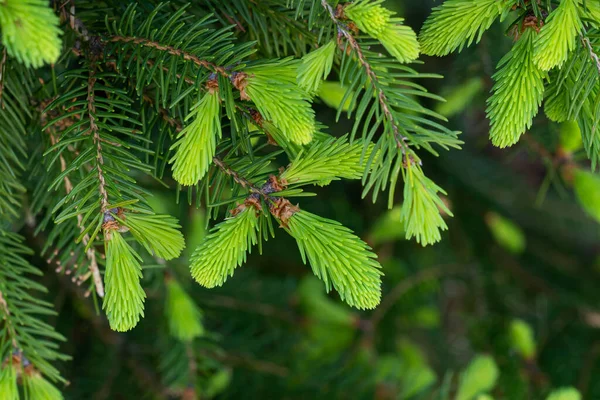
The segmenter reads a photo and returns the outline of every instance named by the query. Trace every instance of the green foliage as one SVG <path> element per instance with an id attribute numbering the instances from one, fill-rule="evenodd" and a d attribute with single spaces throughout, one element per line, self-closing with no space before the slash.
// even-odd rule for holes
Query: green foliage
<path id="1" fill-rule="evenodd" d="M 494 76 L 495 84 L 492 90 L 492 95 L 488 101 L 487 115 L 491 122 L 490 137 L 493 144 L 502 148 L 516 144 L 521 135 L 531 127 L 533 118 L 537 113 L 543 98 L 545 73 L 538 69 L 533 60 L 535 32 L 533 29 L 526 29 L 510 51 L 500 62 L 498 66 L 498 71 Z"/>
<path id="2" fill-rule="evenodd" d="M 56 62 L 62 50 L 61 33 L 59 26 L 59 19 L 45 0 L 3 0 L 0 4 L 0 26 L 2 33 L 2 44 L 6 47 L 8 54 L 27 66 L 37 68 L 46 63 L 52 64 Z"/>
<path id="3" fill-rule="evenodd" d="M 320 83 L 318 94 L 319 98 L 328 106 L 335 109 L 339 109 L 344 112 L 352 111 L 349 109 L 351 101 L 352 94 L 351 92 L 350 97 L 345 96 L 346 92 L 345 88 L 338 82 L 326 81 Z"/>
<path id="4" fill-rule="evenodd" d="M 560 144 L 563 149 L 568 152 L 573 152 L 577 151 L 581 149 L 583 145 L 581 134 L 581 131 L 578 124 L 574 121 L 565 121 L 560 124 L 559 139 Z"/>
<path id="5" fill-rule="evenodd" d="M 458 49 L 460 52 L 465 47 L 480 41 L 483 34 L 492 24 L 498 18 L 504 19 L 515 2 L 514 0 L 446 0 L 439 6 L 434 8 L 423 27 L 419 38 L 423 54 L 443 56 Z"/>
<path id="6" fill-rule="evenodd" d="M 372 146 L 368 147 L 365 152 L 363 140 L 357 141 L 352 144 L 349 143 L 347 137 L 343 137 L 338 139 L 332 138 L 315 143 L 305 150 L 301 150 L 293 161 L 279 177 L 291 184 L 301 184 L 327 182 L 336 179 L 360 179 L 364 173 L 365 167 L 364 159 L 368 159 L 372 150 Z"/>
<path id="7" fill-rule="evenodd" d="M 344 9 L 345 15 L 356 23 L 357 27 L 372 37 L 379 40 L 392 56 L 402 63 L 412 62 L 419 57 L 419 44 L 415 32 L 409 27 L 402 25 L 403 19 L 394 17 L 395 13 L 381 6 L 382 0 L 371 1 L 369 0 L 360 0 L 349 3 Z"/>
<path id="8" fill-rule="evenodd" d="M 549 400 L 581 400 L 581 395 L 577 389 L 570 387 L 565 387 L 567 388 L 562 388 L 554 390 L 546 399 Z"/>
<path id="9" fill-rule="evenodd" d="M 457 400 L 470 400 L 474 398 L 479 394 L 487 392 L 493 389 L 498 379 L 499 374 L 499 370 L 493 358 L 485 355 L 479 355 L 472 360 L 462 374 L 456 397 Z"/>
<path id="10" fill-rule="evenodd" d="M 298 289 L 299 300 L 307 315 L 320 323 L 332 324 L 338 326 L 351 326 L 355 323 L 356 317 L 348 308 L 334 302 L 326 296 L 322 290 L 322 286 L 318 279 L 312 276 L 306 276 L 300 283 Z"/>
<path id="11" fill-rule="evenodd" d="M 332 68 L 335 54 L 336 45 L 335 41 L 331 41 L 326 44 L 304 56 L 298 68 L 297 77 L 298 86 L 309 93 L 314 94 L 318 91 L 321 83 L 329 74 Z"/>
<path id="12" fill-rule="evenodd" d="M 555 67 L 561 67 L 566 61 L 570 52 L 575 48 L 576 38 L 581 31 L 583 26 L 578 13 L 578 0 L 562 0 L 559 5 L 549 16 L 539 34 L 535 39 L 534 45 L 535 47 L 533 59 L 534 63 L 543 71 L 547 71 Z"/>
<path id="13" fill-rule="evenodd" d="M 573 172 L 573 185 L 577 199 L 582 207 L 588 215 L 600 223 L 600 177 L 594 173 L 583 169 L 575 169 Z"/>
<path id="14" fill-rule="evenodd" d="M 289 220 L 286 229 L 296 240 L 304 262 L 310 262 L 313 273 L 325 283 L 326 290 L 330 291 L 332 287 L 339 293 L 341 299 L 350 305 L 360 309 L 372 309 L 378 305 L 381 297 L 381 267 L 376 260 L 376 256 L 365 243 L 352 233 L 349 229 L 334 221 L 301 210 L 293 214 Z"/>
<path id="15" fill-rule="evenodd" d="M 204 328 L 201 321 L 201 312 L 194 302 L 182 287 L 177 280 L 171 277 L 167 277 L 165 285 L 166 289 L 165 317 L 167 318 L 170 332 L 176 338 L 183 341 L 190 341 L 204 334 Z"/>
<path id="16" fill-rule="evenodd" d="M 441 231 L 447 230 L 447 226 L 443 218 L 440 213 L 442 211 L 447 215 L 452 216 L 451 212 L 439 196 L 438 193 L 446 194 L 443 190 L 433 182 L 425 176 L 418 166 L 410 166 L 404 173 L 403 177 L 405 182 L 404 191 L 404 201 L 400 218 L 404 225 L 407 240 L 415 237 L 417 242 L 424 246 L 435 243 L 441 240 Z"/>
<path id="17" fill-rule="evenodd" d="M 481 78 L 472 78 L 456 87 L 450 92 L 445 95 L 446 102 L 438 104 L 435 111 L 446 117 L 451 117 L 465 110 L 470 105 L 477 95 L 481 93 L 483 89 L 484 83 Z"/>
<path id="18" fill-rule="evenodd" d="M 536 343 L 533 330 L 529 324 L 522 320 L 516 319 L 511 322 L 510 329 L 510 334 L 511 344 L 523 358 L 529 360 L 534 358 L 536 354 Z"/>
<path id="19" fill-rule="evenodd" d="M 27 99 L 30 89 L 30 82 L 26 76 L 19 79 L 12 64 L 0 62 L 0 81 L 4 85 L 0 104 L 4 107 L 0 115 L 0 151 L 2 155 L 0 162 L 0 176 L 0 214 L 17 218 L 22 200 L 22 195 L 25 189 L 21 179 L 21 173 L 25 167 L 22 160 L 26 153 L 25 146 L 26 126 L 28 118 Z"/>
<path id="20" fill-rule="evenodd" d="M 526 247 L 526 239 L 525 235 L 519 226 L 509 219 L 495 213 L 489 213 L 486 220 L 491 232 L 497 242 L 508 251 L 514 254 L 522 254 Z"/>
<path id="21" fill-rule="evenodd" d="M 252 66 L 245 69 L 247 76 L 244 90 L 248 98 L 253 101 L 261 115 L 279 128 L 285 137 L 295 143 L 306 144 L 312 140 L 315 130 L 314 112 L 310 105 L 308 96 L 297 84 L 297 76 L 298 62 L 290 59 L 285 59 L 280 61 Z"/>
<path id="22" fill-rule="evenodd" d="M 142 214 L 126 213 L 121 221 L 123 225 L 127 227 L 137 241 L 143 245 L 148 251 L 148 252 L 166 260 L 178 258 L 185 246 L 184 238 L 182 234 L 179 230 L 181 227 L 176 219 L 168 215 Z"/>
<path id="23" fill-rule="evenodd" d="M 52 362 L 69 359 L 59 351 L 57 342 L 64 341 L 64 337 L 55 331 L 53 327 L 43 320 L 46 316 L 56 315 L 51 304 L 34 296 L 48 292 L 45 287 L 33 280 L 33 276 L 40 276 L 42 272 L 26 260 L 33 252 L 22 244 L 23 238 L 16 234 L 0 229 L 0 322 L 0 359 L 4 362 L 13 355 L 13 351 L 19 352 L 18 363 L 24 358 L 39 371 L 54 382 L 65 382 Z M 3 384 L 11 386 L 12 375 L 10 370 L 3 375 Z"/>
<path id="24" fill-rule="evenodd" d="M 104 234 L 109 236 L 105 242 L 106 254 L 106 270 L 104 279 L 106 290 L 103 306 L 112 329 L 123 332 L 133 329 L 137 324 L 144 313 L 144 300 L 146 296 L 140 282 L 142 275 L 140 262 L 141 258 L 130 246 L 119 232 L 114 230 Z"/>
<path id="25" fill-rule="evenodd" d="M 246 261 L 246 253 L 251 251 L 252 246 L 257 243 L 257 226 L 258 220 L 255 210 L 251 207 L 246 207 L 235 216 L 227 219 L 216 226 L 209 235 L 205 237 L 202 243 L 195 251 L 190 260 L 190 267 L 193 278 L 202 285 L 209 288 L 222 285 L 228 277 L 233 276 L 235 268 L 240 266 Z"/>
<path id="26" fill-rule="evenodd" d="M 175 180 L 183 185 L 195 185 L 206 174 L 215 154 L 217 139 L 221 139 L 220 102 L 218 90 L 209 90 L 193 108 L 191 113 L 186 119 L 194 119 L 178 134 L 178 140 L 170 148 L 177 150 L 169 162 L 173 164 L 173 176 Z"/>
<path id="27" fill-rule="evenodd" d="M 9 362 L 7 362 L 7 365 L 3 365 L 2 369 L 0 371 L 0 392 L 3 396 L 3 399 L 10 400 L 19 400 L 19 393 L 17 385 L 17 369 Z"/>
<path id="28" fill-rule="evenodd" d="M 36 372 L 31 373 L 25 372 L 22 376 L 24 391 L 24 396 L 25 400 L 62 400 L 63 397 L 58 389 Z"/>

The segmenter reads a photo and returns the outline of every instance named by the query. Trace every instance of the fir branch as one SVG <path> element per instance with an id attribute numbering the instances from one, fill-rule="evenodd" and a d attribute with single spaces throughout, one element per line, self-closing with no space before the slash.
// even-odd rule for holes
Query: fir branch
<path id="1" fill-rule="evenodd" d="M 336 222 L 302 210 L 296 210 L 291 215 L 281 219 L 285 224 L 285 228 L 296 240 L 304 263 L 310 262 L 314 274 L 323 281 L 328 292 L 334 287 L 339 294 L 341 299 L 350 305 L 360 309 L 373 309 L 378 305 L 381 297 L 381 266 L 376 260 L 377 256 L 370 251 L 370 247 L 347 228 Z"/>
<path id="2" fill-rule="evenodd" d="M 600 58 L 597 53 L 596 53 L 592 44 L 590 40 L 587 36 L 581 36 L 581 40 L 584 46 L 588 51 L 591 59 L 594 63 L 598 72 L 599 77 L 600 75 Z"/>
<path id="3" fill-rule="evenodd" d="M 375 93 L 384 114 L 389 123 L 391 124 L 393 132 L 393 138 L 398 148 L 404 153 L 408 151 L 408 146 L 405 141 L 407 139 L 401 135 L 392 113 L 389 101 L 384 91 L 380 89 L 379 78 L 372 68 L 370 64 L 367 60 L 360 45 L 351 33 L 349 29 L 337 16 L 333 8 L 328 2 L 328 0 L 321 0 L 321 4 L 327 11 L 331 19 L 337 27 L 339 32 L 346 40 L 351 48 L 356 54 L 359 62 L 363 67 L 370 80 L 370 85 Z"/>
<path id="4" fill-rule="evenodd" d="M 216 226 L 195 251 L 190 261 L 191 274 L 197 282 L 206 287 L 211 288 L 222 285 L 228 277 L 233 276 L 234 270 L 245 262 L 247 254 L 257 242 L 258 219 L 254 207 L 243 205 L 235 216 L 224 221 Z"/>
<path id="5" fill-rule="evenodd" d="M 102 147 L 99 129 L 95 121 L 95 116 L 96 112 L 95 101 L 94 86 L 96 82 L 95 71 L 95 62 L 92 61 L 89 67 L 87 93 L 87 114 L 89 121 L 90 134 L 92 137 L 96 152 L 96 165 L 99 185 L 98 187 L 101 198 L 101 210 L 102 214 L 106 213 L 109 206 L 108 193 L 106 187 L 106 180 L 102 168 L 104 164 L 104 160 L 102 154 Z"/>
<path id="6" fill-rule="evenodd" d="M 131 37 L 115 35 L 107 39 L 111 42 L 132 43 L 165 52 L 191 62 L 198 66 L 209 70 L 209 71 L 217 73 L 225 77 L 229 77 L 230 75 L 224 67 L 215 64 L 209 61 L 201 59 L 195 55 L 169 45 L 162 44 L 158 42 L 143 38 L 135 37 Z"/>
<path id="7" fill-rule="evenodd" d="M 96 250 L 91 246 L 87 247 L 90 241 L 90 237 L 88 233 L 85 233 L 82 238 L 82 243 L 87 250 L 85 250 L 86 256 L 89 262 L 88 268 L 93 279 L 95 290 L 99 297 L 104 297 L 104 287 L 99 269 L 98 262 L 96 258 Z M 69 195 L 73 189 L 73 185 L 68 175 L 64 175 L 64 186 L 66 195 Z M 67 164 L 62 152 L 59 156 L 60 165 L 60 169 L 63 174 L 66 170 Z M 83 216 L 79 213 L 77 216 L 77 224 L 82 234 L 85 230 L 85 226 L 83 223 Z M 58 140 L 53 132 L 54 130 L 52 126 L 48 128 L 51 143 L 53 146 L 57 144 Z M 90 275 L 86 274 L 79 278 L 79 282 L 84 282 Z"/>

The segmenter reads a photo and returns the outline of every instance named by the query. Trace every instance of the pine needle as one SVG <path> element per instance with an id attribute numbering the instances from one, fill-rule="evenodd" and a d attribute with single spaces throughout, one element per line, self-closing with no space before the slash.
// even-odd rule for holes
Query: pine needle
<path id="1" fill-rule="evenodd" d="M 214 227 L 211 233 L 205 237 L 202 243 L 195 251 L 190 261 L 191 273 L 195 280 L 203 286 L 210 288 L 222 285 L 228 277 L 233 276 L 235 268 L 240 266 L 246 261 L 246 253 L 251 251 L 251 247 L 257 243 L 257 217 L 254 208 L 250 207 L 245 209 L 235 216 L 226 220 Z"/>
<path id="2" fill-rule="evenodd" d="M 165 215 L 126 213 L 125 218 L 121 221 L 123 225 L 127 226 L 134 237 L 140 243 L 148 250 L 148 252 L 166 260 L 177 258 L 185 247 L 184 237 L 180 231 L 181 227 L 176 219 L 169 215 Z"/>
<path id="3" fill-rule="evenodd" d="M 381 296 L 381 266 L 376 260 L 376 255 L 370 251 L 370 247 L 350 230 L 336 221 L 330 220 L 305 211 L 301 210 L 291 216 L 286 229 L 296 240 L 304 263 L 309 262 L 315 275 L 323 281 L 328 292 L 333 288 L 339 293 L 341 299 L 350 305 L 360 309 L 373 309 L 379 304 Z"/>
<path id="4" fill-rule="evenodd" d="M 171 149 L 175 149 L 176 153 L 169 162 L 173 164 L 173 176 L 176 181 L 183 185 L 189 186 L 194 185 L 205 175 L 211 163 L 216 151 L 216 144 L 217 138 L 221 138 L 220 107 L 219 95 L 217 90 L 209 90 L 194 108 L 186 120 L 193 118 L 192 122 L 179 133 L 177 142 L 172 145 Z"/>
<path id="5" fill-rule="evenodd" d="M 564 64 L 568 57 L 570 52 L 575 48 L 577 36 L 581 32 L 583 25 L 579 16 L 577 0 L 562 0 L 559 5 L 549 16 L 534 42 L 534 62 L 542 71 L 547 71 L 555 67 L 560 67 Z"/>
<path id="6" fill-rule="evenodd" d="M 45 0 L 3 0 L 0 4 L 0 24 L 2 35 L 2 42 L 10 55 L 14 57 L 28 67 L 38 68 L 45 64 L 52 64 L 56 62 L 62 50 L 62 43 L 60 37 L 62 33 L 59 27 L 59 19 Z"/>
<path id="7" fill-rule="evenodd" d="M 279 128 L 285 137 L 297 144 L 306 144 L 311 141 L 315 132 L 315 116 L 310 104 L 308 94 L 297 85 L 297 76 L 298 62 L 290 59 L 249 67 L 244 70 L 247 75 L 244 91 L 248 98 L 253 101 L 261 115 Z"/>
<path id="8" fill-rule="evenodd" d="M 315 50 L 305 55 L 302 59 L 298 69 L 297 81 L 299 87 L 305 90 L 312 95 L 316 94 L 322 81 L 327 78 L 332 68 L 335 54 L 336 45 L 335 41 L 331 41 Z"/>
<path id="9" fill-rule="evenodd" d="M 522 34 L 509 53 L 505 55 L 498 65 L 498 72 L 493 76 L 495 83 L 492 89 L 493 94 L 488 100 L 487 116 L 491 122 L 490 137 L 494 145 L 502 148 L 516 144 L 522 134 L 531 127 L 533 118 L 537 113 L 542 101 L 544 93 L 544 79 L 547 74 L 539 70 L 533 61 L 533 45 L 536 32 L 528 27 Z"/>
<path id="10" fill-rule="evenodd" d="M 432 13 L 426 21 L 419 36 L 422 53 L 430 55 L 444 56 L 456 50 L 462 51 L 462 49 L 480 41 L 483 34 L 498 17 L 504 18 L 511 9 L 515 2 L 511 0 L 446 0 L 439 6 L 434 8 Z"/>
<path id="11" fill-rule="evenodd" d="M 142 275 L 139 255 L 135 252 L 118 231 L 110 231 L 110 239 L 105 241 L 106 255 L 105 286 L 106 290 L 103 306 L 112 329 L 118 331 L 123 332 L 133 329 L 144 314 L 144 300 L 146 296 L 140 282 Z"/>
<path id="12" fill-rule="evenodd" d="M 176 279 L 172 278 L 167 278 L 166 283 L 166 289 L 165 316 L 167 319 L 171 335 L 182 341 L 190 341 L 197 337 L 203 335 L 204 331 L 201 321 L 201 312 L 190 296 L 185 291 Z"/>

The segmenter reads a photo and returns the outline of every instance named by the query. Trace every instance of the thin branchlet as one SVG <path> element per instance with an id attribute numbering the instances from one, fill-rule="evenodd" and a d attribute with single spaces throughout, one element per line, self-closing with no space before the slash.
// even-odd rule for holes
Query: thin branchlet
<path id="1" fill-rule="evenodd" d="M 108 39 L 111 42 L 132 43 L 159 50 L 168 52 L 168 53 L 182 58 L 187 61 L 191 61 L 198 66 L 220 74 L 221 76 L 229 77 L 230 75 L 223 66 L 219 66 L 206 60 L 201 59 L 193 54 L 171 46 L 162 44 L 148 39 L 142 38 L 122 36 L 113 36 Z"/>
<path id="2" fill-rule="evenodd" d="M 394 139 L 398 148 L 405 154 L 408 147 L 405 141 L 405 137 L 401 135 L 389 105 L 389 101 L 383 90 L 380 89 L 380 85 L 379 78 L 372 68 L 365 56 L 358 42 L 352 34 L 348 25 L 341 21 L 331 5 L 325 0 L 321 0 L 321 4 L 327 11 L 330 17 L 337 27 L 339 35 L 345 38 L 351 49 L 355 52 L 359 62 L 363 67 L 370 81 L 371 86 L 377 94 L 378 101 L 386 118 L 392 127 Z"/>
<path id="3" fill-rule="evenodd" d="M 91 62 L 89 70 L 87 100 L 87 110 L 89 121 L 89 127 L 90 131 L 96 151 L 96 164 L 99 183 L 99 191 L 101 198 L 101 212 L 104 213 L 108 210 L 108 193 L 106 187 L 106 182 L 102 167 L 104 164 L 102 153 L 101 139 L 99 129 L 95 121 L 96 110 L 95 105 L 95 100 L 94 87 L 97 79 L 95 75 L 96 67 L 95 62 Z"/>

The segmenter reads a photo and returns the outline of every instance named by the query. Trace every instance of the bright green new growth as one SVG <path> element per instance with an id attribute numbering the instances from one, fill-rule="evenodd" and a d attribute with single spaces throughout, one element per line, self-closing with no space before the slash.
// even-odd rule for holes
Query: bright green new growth
<path id="1" fill-rule="evenodd" d="M 431 55 L 444 56 L 457 49 L 462 49 L 480 41 L 483 34 L 498 17 L 506 15 L 514 4 L 514 0 L 448 0 L 434 9 L 426 21 L 420 33 L 419 39 L 421 44 L 421 50 L 424 54 Z"/>
<path id="2" fill-rule="evenodd" d="M 298 86 L 297 79 L 298 61 L 287 59 L 276 62 L 249 67 L 243 71 L 247 73 L 246 84 L 244 90 L 249 99 L 253 101 L 261 115 L 279 128 L 285 137 L 297 144 L 306 144 L 311 141 L 315 132 L 315 115 L 310 103 L 308 94 Z"/>
<path id="3" fill-rule="evenodd" d="M 550 15 L 535 40 L 534 61 L 537 66 L 543 71 L 547 71 L 556 66 L 561 67 L 567 59 L 569 54 L 576 46 L 576 39 L 581 30 L 583 25 L 578 13 L 577 0 L 562 0 L 559 5 Z"/>
<path id="4" fill-rule="evenodd" d="M 339 294 L 341 299 L 350 305 L 360 309 L 373 309 L 379 304 L 381 296 L 381 266 L 376 260 L 376 255 L 370 251 L 370 247 L 347 228 L 335 221 L 327 219 L 305 211 L 299 210 L 292 215 L 288 222 L 286 230 L 296 239 L 304 263 L 309 262 L 315 275 L 325 283 L 326 290 L 330 292 L 332 285 Z"/>
<path id="5" fill-rule="evenodd" d="M 246 253 L 251 251 L 251 247 L 257 243 L 257 216 L 253 207 L 247 207 L 236 216 L 228 219 L 215 226 L 210 234 L 205 237 L 202 243 L 196 250 L 192 256 L 190 262 L 191 273 L 195 280 L 203 286 L 210 288 L 222 285 L 229 276 L 233 276 L 235 268 L 242 265 L 246 259 Z"/>
<path id="6" fill-rule="evenodd" d="M 4 400 L 19 400 L 19 394 L 17 384 L 17 373 L 16 369 L 9 360 L 6 365 L 2 365 L 2 368 L 0 368 L 0 393 L 3 397 L 1 398 Z"/>
<path id="7" fill-rule="evenodd" d="M 574 176 L 573 183 L 574 188 L 577 199 L 582 207 L 586 212 L 590 216 L 600 223 L 600 176 L 587 170 L 576 168 L 573 172 Z"/>
<path id="8" fill-rule="evenodd" d="M 441 240 L 441 231 L 447 230 L 447 226 L 439 211 L 441 210 L 451 217 L 452 214 L 437 193 L 446 194 L 445 191 L 424 175 L 421 169 L 414 165 L 412 165 L 403 170 L 404 186 L 404 202 L 402 206 L 401 217 L 406 233 L 406 239 L 409 240 L 415 236 L 417 242 L 424 246 L 435 243 Z"/>
<path id="9" fill-rule="evenodd" d="M 14 57 L 28 67 L 38 68 L 47 63 L 51 64 L 56 62 L 60 54 L 62 45 L 60 36 L 62 32 L 59 28 L 59 19 L 45 0 L 1 0 L 0 5 L 0 26 L 2 34 L 2 43 L 6 48 L 9 55 Z"/>
<path id="10" fill-rule="evenodd" d="M 35 371 L 31 373 L 25 371 L 21 376 L 26 400 L 62 400 L 63 397 L 59 390 L 42 376 L 37 372 Z"/>
<path id="11" fill-rule="evenodd" d="M 216 151 L 216 139 L 221 138 L 220 107 L 220 101 L 218 90 L 209 89 L 185 120 L 193 118 L 192 122 L 179 133 L 177 142 L 172 145 L 171 149 L 176 149 L 176 153 L 169 162 L 173 164 L 173 178 L 182 185 L 190 186 L 195 184 L 204 177 L 211 163 Z"/>
<path id="12" fill-rule="evenodd" d="M 197 337 L 201 336 L 204 332 L 204 328 L 201 322 L 201 312 L 190 297 L 181 286 L 177 280 L 172 278 L 166 278 L 166 292 L 165 315 L 168 321 L 170 334 L 182 341 L 190 341 Z"/>
<path id="13" fill-rule="evenodd" d="M 548 396 L 546 400 L 581 400 L 581 395 L 577 389 L 570 387 L 566 387 L 564 388 L 556 389 Z"/>
<path id="14" fill-rule="evenodd" d="M 476 395 L 487 392 L 493 389 L 499 376 L 499 371 L 493 357 L 480 355 L 473 359 L 462 374 L 461 379 L 456 397 L 456 400 L 472 400 Z"/>
<path id="15" fill-rule="evenodd" d="M 103 308 L 106 312 L 111 329 L 122 332 L 127 331 L 135 327 L 144 313 L 144 300 L 146 296 L 140 282 L 142 275 L 140 262 L 141 258 L 124 239 L 119 231 L 109 231 L 110 238 L 105 241 L 106 262 L 105 281 L 105 296 L 103 304 Z"/>
<path id="16" fill-rule="evenodd" d="M 346 179 L 359 179 L 363 176 L 365 167 L 365 162 L 369 157 L 373 147 L 371 144 L 363 156 L 363 151 L 365 150 L 364 141 L 360 140 L 350 144 L 346 136 L 338 139 L 333 138 L 313 144 L 309 149 L 300 151 L 292 162 L 285 171 L 281 174 L 280 178 L 284 180 L 289 184 L 300 184 L 313 182 L 317 183 L 341 178 Z"/>
<path id="17" fill-rule="evenodd" d="M 127 213 L 123 219 L 122 224 L 128 227 L 135 239 L 145 247 L 150 254 L 154 254 L 158 257 L 168 260 L 178 258 L 185 246 L 184 238 L 180 230 L 181 227 L 176 219 L 169 215 L 143 214 Z"/>
<path id="18" fill-rule="evenodd" d="M 381 6 L 382 0 L 370 1 L 372 0 L 358 0 L 351 3 L 344 8 L 345 15 L 357 24 L 359 29 L 374 38 L 379 40 L 384 47 L 401 63 L 407 63 L 413 61 L 419 57 L 419 44 L 415 32 L 408 26 L 402 25 L 403 19 L 394 17 L 395 13 Z"/>
<path id="19" fill-rule="evenodd" d="M 496 242 L 505 249 L 514 254 L 521 254 L 525 250 L 527 242 L 526 241 L 526 237 L 521 228 L 513 221 L 499 214 L 491 212 L 486 217 L 486 222 Z"/>
<path id="20" fill-rule="evenodd" d="M 326 79 L 332 69 L 336 46 L 335 41 L 331 41 L 323 46 L 305 55 L 302 59 L 298 69 L 297 78 L 298 86 L 313 95 L 317 92 L 322 81 Z"/>
<path id="21" fill-rule="evenodd" d="M 553 82 L 547 86 L 544 96 L 544 113 L 552 122 L 565 122 L 569 117 L 569 93 L 565 90 L 559 90 L 555 82 Z"/>
<path id="22" fill-rule="evenodd" d="M 536 344 L 532 328 L 524 321 L 518 319 L 513 321 L 512 322 L 510 328 L 510 336 L 512 345 L 523 358 L 528 359 L 534 358 L 536 353 Z"/>
<path id="23" fill-rule="evenodd" d="M 487 116 L 491 122 L 490 137 L 494 145 L 503 148 L 517 143 L 521 135 L 531 127 L 533 118 L 537 113 L 544 94 L 544 80 L 546 73 L 539 70 L 533 61 L 533 45 L 536 32 L 532 29 L 526 29 L 520 38 L 513 46 L 510 52 L 503 57 L 498 66 L 498 72 L 493 76 L 495 83 L 492 89 L 493 94 L 488 100 Z"/>

